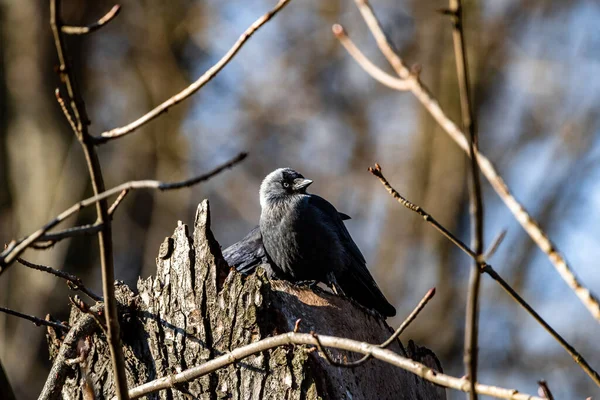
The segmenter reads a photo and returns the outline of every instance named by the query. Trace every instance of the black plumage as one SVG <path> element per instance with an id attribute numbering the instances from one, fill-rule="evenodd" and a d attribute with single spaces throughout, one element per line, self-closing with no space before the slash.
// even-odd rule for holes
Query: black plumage
<path id="1" fill-rule="evenodd" d="M 237 271 L 245 275 L 248 275 L 254 272 L 258 266 L 262 266 L 267 272 L 268 278 L 285 278 L 284 275 L 277 276 L 277 271 L 273 269 L 264 248 L 259 226 L 256 226 L 241 240 L 223 250 L 222 255 L 229 266 L 236 268 Z M 346 214 L 337 212 L 342 220 L 347 220 L 352 218 Z"/>
<path id="2" fill-rule="evenodd" d="M 287 168 L 280 168 L 267 176 L 261 184 L 260 192 L 261 214 L 259 227 L 266 254 L 279 271 L 292 281 L 316 280 L 334 287 L 337 291 L 378 312 L 385 316 L 395 316 L 395 309 L 387 300 L 378 287 L 367 268 L 364 257 L 352 239 L 343 222 L 342 218 L 334 206 L 324 199 L 316 195 L 306 193 L 306 189 L 312 182 L 294 170 Z"/>
<path id="3" fill-rule="evenodd" d="M 226 248 L 222 253 L 225 260 L 230 267 L 235 267 L 237 271 L 245 275 L 253 273 L 256 268 L 261 265 L 265 266 L 269 264 L 263 245 L 259 226 L 256 226 L 240 241 Z"/>

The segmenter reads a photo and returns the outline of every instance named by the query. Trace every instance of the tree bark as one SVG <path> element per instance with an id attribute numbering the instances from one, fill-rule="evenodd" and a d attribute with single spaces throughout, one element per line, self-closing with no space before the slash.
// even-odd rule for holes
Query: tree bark
<path id="1" fill-rule="evenodd" d="M 156 276 L 138 282 L 138 294 L 134 295 L 125 285 L 117 284 L 117 298 L 121 305 L 123 342 L 130 388 L 202 363 L 236 348 L 272 335 L 293 330 L 297 319 L 301 319 L 300 331 L 344 337 L 371 343 L 383 342 L 393 331 L 379 316 L 351 301 L 319 289 L 299 287 L 284 281 L 269 281 L 260 267 L 255 274 L 245 277 L 228 267 L 221 256 L 221 250 L 210 229 L 210 213 L 208 200 L 199 204 L 192 236 L 186 225 L 179 223 L 172 237 L 165 239 L 159 251 Z M 354 369 L 331 366 L 318 353 L 304 346 L 285 346 L 255 355 L 191 382 L 150 395 L 149 399 L 219 399 L 223 398 L 240 399 L 445 399 L 445 390 L 400 369 L 374 359 Z M 40 398 L 57 398 L 78 399 L 85 398 L 86 388 L 94 390 L 96 398 L 111 398 L 114 393 L 109 355 L 104 336 L 97 326 L 90 332 L 90 317 L 73 308 L 70 325 L 91 338 L 87 346 L 83 335 L 76 346 L 70 332 L 62 343 L 55 335 L 49 335 L 49 343 L 55 364 Z M 441 371 L 440 363 L 432 352 L 411 343 L 406 350 L 398 340 L 390 349 Z M 339 361 L 356 360 L 359 355 L 330 349 L 333 358 Z M 73 366 L 66 365 L 64 360 L 83 355 L 84 361 Z"/>

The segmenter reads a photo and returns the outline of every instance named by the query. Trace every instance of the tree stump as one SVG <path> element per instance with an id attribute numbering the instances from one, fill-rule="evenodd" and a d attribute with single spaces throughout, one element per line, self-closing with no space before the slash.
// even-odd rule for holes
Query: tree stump
<path id="1" fill-rule="evenodd" d="M 137 296 L 123 284 L 117 284 L 117 297 L 120 304 L 121 326 L 129 388 L 157 378 L 176 373 L 244 345 L 272 335 L 291 331 L 300 318 L 299 331 L 344 337 L 371 343 L 382 343 L 393 331 L 380 317 L 349 300 L 319 289 L 300 287 L 284 281 L 268 281 L 262 268 L 246 278 L 228 267 L 222 257 L 220 248 L 211 231 L 209 203 L 205 200 L 198 207 L 192 237 L 186 225 L 180 223 L 173 235 L 162 244 L 159 253 L 156 276 L 138 282 Z M 371 360 L 353 369 L 332 366 L 311 347 L 290 345 L 262 352 L 190 382 L 149 395 L 151 399 L 381 399 L 445 399 L 445 390 L 401 369 L 377 360 Z M 41 398 L 82 399 L 93 389 L 96 398 L 111 398 L 115 393 L 109 353 L 103 333 L 90 316 L 73 308 L 70 323 L 78 333 L 70 332 L 61 342 L 52 331 L 48 337 L 54 365 Z M 432 352 L 411 343 L 406 351 L 398 340 L 389 349 L 441 371 L 438 360 Z M 335 360 L 353 361 L 361 356 L 331 348 L 329 352 Z M 80 356 L 84 361 L 68 366 L 64 360 Z"/>

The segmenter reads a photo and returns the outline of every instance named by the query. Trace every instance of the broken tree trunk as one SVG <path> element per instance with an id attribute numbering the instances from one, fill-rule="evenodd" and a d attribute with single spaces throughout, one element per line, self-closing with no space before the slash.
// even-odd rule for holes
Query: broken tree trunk
<path id="1" fill-rule="evenodd" d="M 182 371 L 239 347 L 272 335 L 292 331 L 297 320 L 301 318 L 300 331 L 343 337 L 371 343 L 382 343 L 392 332 L 391 328 L 379 317 L 351 301 L 320 290 L 298 287 L 283 281 L 269 281 L 261 269 L 245 278 L 225 264 L 218 244 L 210 230 L 210 214 L 208 201 L 203 201 L 198 208 L 192 237 L 186 225 L 179 224 L 172 237 L 165 240 L 160 249 L 156 276 L 138 282 L 138 294 L 134 295 L 125 285 L 117 284 L 117 297 L 120 304 L 122 332 L 129 388 Z M 192 381 L 149 395 L 149 399 L 222 399 L 318 399 L 445 399 L 445 390 L 401 369 L 374 359 L 354 369 L 331 366 L 315 351 L 306 346 L 289 345 L 262 352 Z M 114 395 L 112 369 L 104 336 L 92 317 L 74 308 L 70 320 L 71 330 L 61 342 L 52 331 L 49 342 L 54 365 L 40 398 L 82 399 L 93 389 L 96 398 L 110 398 Z M 433 353 L 411 343 L 406 351 L 398 341 L 389 348 L 440 371 L 439 363 Z M 331 356 L 337 361 L 356 360 L 361 355 L 330 349 Z M 73 364 L 64 361 L 79 357 L 84 361 Z"/>

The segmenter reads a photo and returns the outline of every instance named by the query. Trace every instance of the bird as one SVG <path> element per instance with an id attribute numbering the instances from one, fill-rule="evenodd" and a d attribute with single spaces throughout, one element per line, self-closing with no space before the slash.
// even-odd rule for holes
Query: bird
<path id="1" fill-rule="evenodd" d="M 257 225 L 241 240 L 231 245 L 221 252 L 223 257 L 229 266 L 233 267 L 240 273 L 244 275 L 250 275 L 260 266 L 266 270 L 267 277 L 271 279 L 281 277 L 273 267 L 265 251 L 259 226 Z M 346 214 L 339 212 L 340 217 L 344 220 L 352 219 Z"/>
<path id="2" fill-rule="evenodd" d="M 259 190 L 261 210 L 259 225 L 259 231 L 266 257 L 270 261 L 276 273 L 293 282 L 304 281 L 316 281 L 326 283 L 338 293 L 351 298 L 367 308 L 375 310 L 385 317 L 395 316 L 396 310 L 384 296 L 367 268 L 365 259 L 346 228 L 343 221 L 349 218 L 344 214 L 340 214 L 333 205 L 320 196 L 305 191 L 313 182 L 291 168 L 279 168 L 267 175 L 261 184 Z M 258 232 L 253 233 L 257 239 Z"/>
<path id="3" fill-rule="evenodd" d="M 234 267 L 236 270 L 244 275 L 248 275 L 252 273 L 260 266 L 264 267 L 267 273 L 267 277 L 271 278 L 277 278 L 276 272 L 272 268 L 264 248 L 259 226 L 256 226 L 241 240 L 228 247 L 222 251 L 223 257 L 229 266 Z"/>

